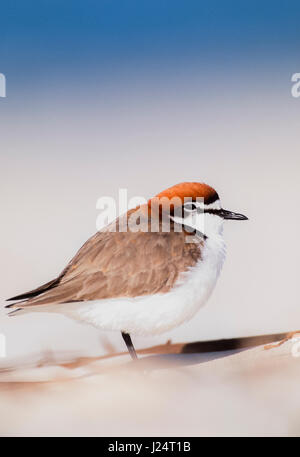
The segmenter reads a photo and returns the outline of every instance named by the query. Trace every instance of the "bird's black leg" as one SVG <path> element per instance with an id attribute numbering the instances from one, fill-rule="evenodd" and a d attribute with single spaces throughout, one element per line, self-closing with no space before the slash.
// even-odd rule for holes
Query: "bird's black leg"
<path id="1" fill-rule="evenodd" d="M 124 340 L 130 355 L 133 360 L 135 360 L 137 359 L 137 355 L 134 347 L 130 336 L 128 333 L 122 332 L 122 336 Z"/>

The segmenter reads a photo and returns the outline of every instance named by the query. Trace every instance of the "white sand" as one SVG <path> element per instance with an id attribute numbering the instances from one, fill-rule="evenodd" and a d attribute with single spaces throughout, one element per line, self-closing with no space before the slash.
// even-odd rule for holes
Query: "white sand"
<path id="1" fill-rule="evenodd" d="M 74 369 L 66 368 L 50 362 L 49 366 L 41 367 L 31 364 L 9 372 L 2 372 L 0 376 L 0 402 L 2 409 L 0 428 L 0 435 L 27 435 L 142 436 L 201 436 L 205 435 L 279 436 L 300 436 L 300 398 L 299 394 L 300 358 L 292 356 L 292 348 L 297 349 L 295 339 L 273 349 L 265 350 L 262 346 L 224 357 L 224 353 L 214 354 L 222 357 L 215 360 L 201 363 L 205 356 L 184 354 L 165 356 L 145 356 L 135 368 L 127 356 L 123 356 L 82 366 Z"/>

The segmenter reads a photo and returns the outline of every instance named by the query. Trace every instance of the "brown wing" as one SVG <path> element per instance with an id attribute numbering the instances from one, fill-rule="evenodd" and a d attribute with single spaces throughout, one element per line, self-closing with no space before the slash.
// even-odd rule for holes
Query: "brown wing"
<path id="1" fill-rule="evenodd" d="M 156 233 L 139 231 L 135 232 L 121 232 L 99 231 L 84 244 L 59 277 L 59 283 L 52 288 L 22 303 L 16 303 L 11 307 L 21 307 L 39 305 L 103 299 L 108 298 L 141 296 L 170 290 L 176 281 L 179 274 L 195 264 L 201 255 L 199 245 L 191 243 L 185 243 L 185 234 L 173 232 L 167 233 L 160 232 Z"/>

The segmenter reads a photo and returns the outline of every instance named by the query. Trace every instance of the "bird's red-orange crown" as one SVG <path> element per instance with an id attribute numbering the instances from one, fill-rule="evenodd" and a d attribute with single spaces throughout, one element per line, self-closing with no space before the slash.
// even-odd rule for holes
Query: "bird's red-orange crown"
<path id="1" fill-rule="evenodd" d="M 192 182 L 184 182 L 175 185 L 161 192 L 154 197 L 159 198 L 165 197 L 171 199 L 175 197 L 180 198 L 183 204 L 185 198 L 190 198 L 194 200 L 201 197 L 204 198 L 204 203 L 208 204 L 212 203 L 218 199 L 219 197 L 215 189 L 204 183 Z"/>

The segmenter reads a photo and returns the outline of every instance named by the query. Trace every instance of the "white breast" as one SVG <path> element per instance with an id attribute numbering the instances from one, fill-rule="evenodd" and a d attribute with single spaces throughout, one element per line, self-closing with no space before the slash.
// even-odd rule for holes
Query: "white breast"
<path id="1" fill-rule="evenodd" d="M 144 335 L 158 334 L 169 330 L 192 318 L 199 308 L 203 306 L 209 297 L 214 287 L 225 258 L 225 244 L 222 236 L 218 235 L 205 241 L 205 245 L 202 252 L 202 258 L 197 265 L 181 275 L 174 288 L 167 293 L 129 298 L 122 298 L 108 299 L 90 302 L 83 302 L 60 305 L 58 311 L 74 319 L 89 323 L 100 329 L 124 331 L 131 334 Z M 53 306 L 52 311 L 56 312 Z"/>

